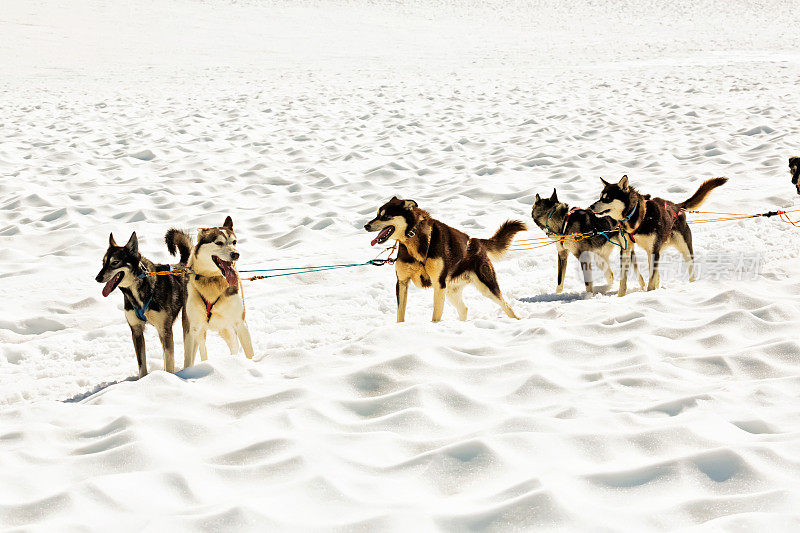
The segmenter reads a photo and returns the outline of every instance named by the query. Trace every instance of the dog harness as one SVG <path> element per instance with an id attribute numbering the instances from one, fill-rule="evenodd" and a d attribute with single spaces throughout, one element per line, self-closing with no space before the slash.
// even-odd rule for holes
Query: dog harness
<path id="1" fill-rule="evenodd" d="M 146 311 L 148 310 L 153 298 L 152 294 L 147 301 L 141 308 L 137 308 L 134 304 L 134 310 L 137 317 L 144 322 L 148 322 L 148 321 L 145 315 Z"/>
<path id="2" fill-rule="evenodd" d="M 200 296 L 201 300 L 204 302 L 206 309 L 207 318 L 207 322 L 210 322 L 210 319 L 212 315 L 212 309 L 214 305 L 218 302 L 221 297 L 221 295 L 215 300 L 212 302 L 207 301 L 201 294 Z"/>
<path id="3" fill-rule="evenodd" d="M 564 221 L 561 233 L 562 235 L 566 235 L 567 226 L 570 218 L 572 214 L 578 211 L 581 211 L 581 209 L 577 207 L 573 207 L 575 208 L 570 209 L 566 215 Z"/>
<path id="4" fill-rule="evenodd" d="M 645 203 L 644 213 L 643 214 L 642 221 L 630 232 L 626 232 L 631 241 L 635 243 L 634 235 L 638 232 L 643 222 L 646 215 L 647 209 L 647 203 L 652 200 L 647 200 Z M 628 222 L 637 210 L 638 206 L 638 201 L 631 212 L 623 221 Z M 622 227 L 621 223 L 619 227 Z"/>
<path id="5" fill-rule="evenodd" d="M 673 227 L 675 222 L 679 216 L 679 215 L 672 207 L 667 205 L 666 201 L 662 199 L 663 206 L 665 209 L 669 208 L 673 215 L 669 228 L 667 233 L 671 233 Z M 634 235 L 638 232 L 644 220 L 644 215 L 642 220 L 633 231 L 627 233 L 631 240 L 631 241 L 635 243 Z M 653 204 L 657 203 L 652 199 L 650 199 L 645 202 L 645 216 L 647 211 L 647 204 L 652 202 Z M 638 202 L 629 216 L 625 220 L 629 220 L 638 205 Z"/>

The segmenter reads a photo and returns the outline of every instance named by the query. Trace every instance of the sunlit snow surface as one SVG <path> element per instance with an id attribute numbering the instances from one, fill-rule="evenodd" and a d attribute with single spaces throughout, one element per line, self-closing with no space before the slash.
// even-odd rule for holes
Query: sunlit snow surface
<path id="1" fill-rule="evenodd" d="M 0 526 L 39 530 L 191 531 L 312 530 L 510 530 L 643 531 L 694 528 L 705 531 L 796 531 L 800 526 L 800 231 L 773 219 L 694 226 L 694 243 L 702 269 L 697 283 L 666 275 L 661 290 L 616 298 L 614 286 L 587 297 L 575 262 L 570 262 L 564 293 L 556 296 L 554 249 L 514 253 L 495 265 L 505 296 L 522 320 L 513 322 L 471 288 L 464 293 L 471 317 L 463 324 L 448 305 L 442 323 L 431 323 L 432 293 L 411 289 L 407 324 L 394 325 L 394 275 L 390 267 L 369 267 L 247 283 L 244 294 L 257 357 L 231 356 L 218 336 L 209 337 L 210 360 L 173 376 L 164 373 L 156 331 L 147 331 L 151 375 L 139 381 L 119 291 L 104 300 L 95 279 L 110 231 L 122 242 L 136 229 L 143 253 L 155 261 L 169 261 L 161 236 L 171 225 L 191 230 L 234 218 L 243 269 L 364 261 L 377 254 L 362 226 L 391 195 L 414 199 L 434 216 L 475 236 L 487 237 L 507 218 L 529 219 L 533 197 L 551 193 L 582 207 L 599 197 L 600 178 L 617 179 L 624 173 L 644 192 L 684 201 L 705 178 L 723 175 L 732 179 L 703 205 L 709 211 L 754 213 L 800 205 L 788 174 L 787 157 L 800 154 L 800 11 L 796 2 L 676 2 L 651 8 L 651 2 L 570 2 L 358 4 L 3 0 L 0 14 Z M 720 261 L 754 261 L 761 273 L 746 276 L 718 275 Z"/>

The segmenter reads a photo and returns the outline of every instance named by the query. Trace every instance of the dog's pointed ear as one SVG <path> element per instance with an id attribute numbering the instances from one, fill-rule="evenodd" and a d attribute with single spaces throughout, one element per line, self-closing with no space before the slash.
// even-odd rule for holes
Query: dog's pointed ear
<path id="1" fill-rule="evenodd" d="M 222 227 L 231 230 L 233 229 L 233 224 L 231 216 L 227 216 L 224 222 Z"/>
<path id="2" fill-rule="evenodd" d="M 624 175 L 620 180 L 618 183 L 618 186 L 625 191 L 627 191 L 629 187 L 628 175 Z"/>
<path id="3" fill-rule="evenodd" d="M 601 177 L 600 180 L 601 181 L 604 188 L 612 184 L 608 182 Z"/>
<path id="4" fill-rule="evenodd" d="M 557 192 L 558 191 L 554 188 L 553 192 L 550 198 L 550 200 L 554 202 L 558 202 Z"/>
<path id="5" fill-rule="evenodd" d="M 134 231 L 125 246 L 126 249 L 135 254 L 138 253 L 138 239 L 135 231 Z"/>
<path id="6" fill-rule="evenodd" d="M 404 200 L 403 202 L 403 206 L 408 209 L 415 208 L 419 207 L 418 206 L 417 202 L 413 200 Z"/>
<path id="7" fill-rule="evenodd" d="M 541 201 L 541 198 L 539 194 L 537 193 L 535 196 L 535 202 L 537 202 Z"/>
<path id="8" fill-rule="evenodd" d="M 109 246 L 112 247 L 116 247 L 118 246 L 113 236 L 113 232 L 109 234 Z"/>

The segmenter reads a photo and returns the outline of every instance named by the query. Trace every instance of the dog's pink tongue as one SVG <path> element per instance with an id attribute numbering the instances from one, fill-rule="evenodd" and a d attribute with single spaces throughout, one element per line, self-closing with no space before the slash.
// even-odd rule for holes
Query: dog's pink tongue
<path id="1" fill-rule="evenodd" d="M 102 290 L 102 294 L 105 298 L 106 297 L 113 291 L 116 285 L 117 278 L 116 274 L 106 283 Z"/>
<path id="2" fill-rule="evenodd" d="M 381 239 L 382 238 L 389 234 L 392 230 L 392 228 L 388 227 L 380 231 L 376 237 L 376 238 L 371 241 L 371 246 L 373 246 L 377 244 Z"/>
<path id="3" fill-rule="evenodd" d="M 230 286 L 238 286 L 238 275 L 236 271 L 232 266 L 232 263 L 228 262 L 221 262 L 223 269 L 223 273 L 226 280 Z"/>

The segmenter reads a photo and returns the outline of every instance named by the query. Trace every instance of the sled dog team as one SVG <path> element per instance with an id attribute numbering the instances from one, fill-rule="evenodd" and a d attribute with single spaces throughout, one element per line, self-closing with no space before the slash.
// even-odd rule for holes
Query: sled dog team
<path id="1" fill-rule="evenodd" d="M 162 345 L 165 371 L 174 372 L 173 324 L 180 312 L 182 320 L 185 368 L 193 365 L 198 348 L 202 361 L 207 359 L 205 340 L 208 329 L 218 332 L 234 355 L 241 344 L 248 359 L 254 354 L 246 321 L 243 288 L 234 264 L 239 258 L 231 216 L 219 227 L 199 229 L 194 244 L 188 233 L 172 228 L 164 236 L 169 253 L 179 256 L 179 265 L 155 264 L 140 254 L 135 231 L 125 245 L 119 247 L 112 234 L 96 281 L 105 284 L 101 293 L 107 297 L 117 286 L 123 294 L 125 317 L 130 327 L 141 378 L 147 374 L 144 329 L 148 322 L 156 328 Z M 684 212 L 699 208 L 712 190 L 726 183 L 727 178 L 707 179 L 689 199 L 678 203 L 644 194 L 632 187 L 626 175 L 616 183 L 602 182 L 601 197 L 587 209 L 573 208 L 559 200 L 556 189 L 548 199 L 536 195 L 531 214 L 534 223 L 549 236 L 591 234 L 582 240 L 558 240 L 557 292 L 562 292 L 568 255 L 572 254 L 580 261 L 587 291 L 593 291 L 589 259 L 592 254 L 598 257 L 608 283 L 614 282 L 608 259 L 613 250 L 620 250 L 619 296 L 626 295 L 628 270 L 632 264 L 642 290 L 646 287 L 634 257 L 637 245 L 647 253 L 649 268 L 648 291 L 659 287 L 658 261 L 663 249 L 672 246 L 680 252 L 688 266 L 690 281 L 694 281 L 692 234 Z M 396 276 L 397 322 L 404 322 L 409 284 L 433 289 L 433 321 L 441 320 L 445 298 L 456 308 L 460 321 L 467 318 L 468 310 L 462 298 L 463 289 L 471 283 L 482 295 L 496 303 L 510 318 L 518 318 L 503 297 L 492 262 L 506 253 L 515 235 L 527 227 L 519 220 L 505 221 L 490 239 L 474 238 L 432 217 L 413 200 L 393 198 L 379 208 L 376 217 L 364 226 L 365 230 L 378 233 L 371 245 L 382 244 L 391 239 L 397 241 Z M 800 195 L 800 156 L 789 159 L 792 181 Z M 163 274 L 171 270 L 182 275 Z"/>

